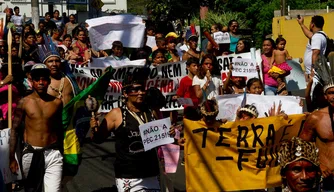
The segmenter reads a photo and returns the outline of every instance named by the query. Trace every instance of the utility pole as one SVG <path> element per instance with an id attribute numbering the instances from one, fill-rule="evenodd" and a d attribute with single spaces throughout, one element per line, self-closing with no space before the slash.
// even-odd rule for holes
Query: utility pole
<path id="1" fill-rule="evenodd" d="M 32 16 L 32 22 L 34 25 L 36 30 L 38 28 L 39 18 L 39 0 L 31 0 Z"/>
<path id="2" fill-rule="evenodd" d="M 282 0 L 280 1 L 281 3 L 281 16 L 283 16 L 287 15 L 287 9 L 286 4 L 286 0 Z"/>

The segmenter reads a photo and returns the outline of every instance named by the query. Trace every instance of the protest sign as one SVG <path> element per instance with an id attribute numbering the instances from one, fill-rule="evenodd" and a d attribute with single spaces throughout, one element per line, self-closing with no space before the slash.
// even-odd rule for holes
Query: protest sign
<path id="1" fill-rule="evenodd" d="M 162 145 L 161 147 L 163 154 L 164 159 L 165 171 L 167 173 L 175 173 L 177 169 L 179 158 L 180 151 L 180 147 L 181 146 L 172 144 Z"/>
<path id="2" fill-rule="evenodd" d="M 257 65 L 255 60 L 243 58 L 233 58 L 232 63 L 233 61 L 233 76 L 240 77 L 249 77 L 247 76 L 253 77 L 257 77 L 258 75 L 258 73 L 256 69 L 256 65 Z"/>
<path id="3" fill-rule="evenodd" d="M 179 98 L 177 99 L 180 104 L 184 106 L 185 105 L 190 106 L 194 106 L 194 105 L 191 98 Z"/>
<path id="4" fill-rule="evenodd" d="M 155 36 L 147 36 L 147 40 L 146 45 L 152 48 L 156 47 L 156 41 Z"/>
<path id="5" fill-rule="evenodd" d="M 230 37 L 229 33 L 225 32 L 227 33 L 224 33 L 220 31 L 218 32 L 213 33 L 213 38 L 217 44 L 229 44 L 230 42 Z"/>
<path id="6" fill-rule="evenodd" d="M 274 102 L 277 107 L 281 101 L 282 105 L 282 109 L 287 115 L 294 114 L 300 114 L 303 112 L 300 103 L 300 98 L 293 96 L 268 96 L 251 94 L 247 94 L 246 99 L 246 104 L 254 104 L 256 107 L 260 117 L 265 117 L 265 113 L 268 113 L 268 110 L 273 106 Z M 243 99 L 243 95 L 222 95 L 216 97 L 218 104 L 219 108 L 219 112 L 216 119 L 226 119 L 230 121 L 234 121 L 236 116 L 236 112 L 241 103 Z"/>
<path id="7" fill-rule="evenodd" d="M 287 89 L 290 91 L 296 91 L 306 89 L 306 82 L 304 72 L 299 62 L 299 59 L 295 59 L 291 60 L 287 60 L 288 65 L 293 68 L 290 72 L 290 74 L 285 78 L 287 85 Z"/>
<path id="8" fill-rule="evenodd" d="M 91 45 L 94 50 L 102 50 L 111 49 L 113 41 L 121 41 L 124 47 L 136 48 L 140 48 L 143 44 L 145 28 L 145 24 L 142 22 L 142 18 L 137 16 L 129 15 L 116 15 L 112 16 L 108 16 L 91 19 L 86 20 L 86 22 L 89 26 L 88 28 Z"/>
<path id="9" fill-rule="evenodd" d="M 252 54 L 251 52 L 247 52 L 247 53 L 236 54 L 232 54 L 225 56 L 221 56 L 217 57 L 218 62 L 220 66 L 221 76 L 222 80 L 225 81 L 227 77 L 227 74 L 229 70 L 229 67 L 233 60 L 233 58 L 241 58 L 252 59 Z M 260 50 L 256 50 L 255 55 L 256 64 L 259 65 L 261 78 L 263 79 L 262 76 L 262 65 L 261 52 Z M 258 77 L 257 73 L 256 75 L 250 75 L 246 78 Z M 254 55 L 253 56 L 254 58 Z"/>
<path id="10" fill-rule="evenodd" d="M 6 129 L 0 130 L 0 168 L 5 185 L 6 184 L 10 183 L 14 180 L 21 180 L 22 178 L 22 176 L 20 168 L 19 167 L 18 174 L 19 175 L 14 176 L 11 172 L 10 168 L 9 167 L 9 151 L 10 133 L 10 128 L 8 128 Z M 16 154 L 15 156 L 16 160 L 17 160 Z"/>
<path id="11" fill-rule="evenodd" d="M 166 119 L 162 119 L 154 121 L 149 122 L 139 126 L 140 133 L 143 143 L 145 152 L 146 151 L 147 151 L 158 146 L 169 144 L 174 142 L 174 138 L 170 137 L 169 133 L 171 125 L 171 123 L 170 118 L 164 118 Z"/>
<path id="12" fill-rule="evenodd" d="M 229 122 L 220 126 L 217 130 L 207 126 L 203 121 L 191 121 L 184 118 L 185 134 L 187 141 L 185 144 L 185 160 L 186 182 L 187 192 L 200 191 L 229 191 L 250 190 L 270 188 L 280 186 L 281 182 L 280 169 L 277 157 L 280 144 L 284 141 L 288 140 L 300 134 L 305 119 L 305 115 L 290 115 L 287 121 L 281 117 L 261 118 L 249 121 L 235 122 Z M 239 182 L 242 181 L 242 186 Z"/>

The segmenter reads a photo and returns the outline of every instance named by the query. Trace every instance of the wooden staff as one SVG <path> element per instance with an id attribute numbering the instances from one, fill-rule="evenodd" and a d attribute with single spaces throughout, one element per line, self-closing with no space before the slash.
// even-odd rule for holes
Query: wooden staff
<path id="1" fill-rule="evenodd" d="M 7 40 L 8 44 L 8 75 L 12 75 L 12 35 L 11 30 L 8 30 Z M 12 86 L 11 82 L 8 86 L 8 127 L 11 128 L 12 128 Z"/>

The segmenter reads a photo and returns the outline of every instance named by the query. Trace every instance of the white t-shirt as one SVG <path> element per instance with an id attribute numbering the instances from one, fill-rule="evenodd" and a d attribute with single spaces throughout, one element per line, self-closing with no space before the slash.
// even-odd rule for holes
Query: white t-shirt
<path id="1" fill-rule="evenodd" d="M 222 84 L 222 80 L 218 77 L 213 76 L 212 79 L 212 81 L 210 81 L 209 85 L 206 89 L 205 91 L 206 97 L 206 99 L 211 99 L 219 95 L 219 88 Z M 199 79 L 198 76 L 195 76 L 193 79 L 192 86 L 196 85 L 200 85 L 201 90 L 207 81 L 207 79 L 205 76 L 203 79 Z M 205 95 L 203 95 L 203 99 L 205 96 Z"/>
<path id="2" fill-rule="evenodd" d="M 315 33 L 312 37 L 310 41 L 309 39 L 304 55 L 304 62 L 306 73 L 309 74 L 311 73 L 312 59 L 312 50 L 320 50 L 321 55 L 322 54 L 325 54 L 327 44 L 327 40 L 325 36 L 324 35 L 319 33 Z M 323 31 L 319 31 L 321 32 L 325 34 Z M 311 45 L 310 43 L 311 40 Z"/>
<path id="3" fill-rule="evenodd" d="M 12 15 L 11 20 L 12 23 L 17 26 L 22 26 L 23 21 L 23 17 L 21 15 L 17 16 L 16 15 Z"/>

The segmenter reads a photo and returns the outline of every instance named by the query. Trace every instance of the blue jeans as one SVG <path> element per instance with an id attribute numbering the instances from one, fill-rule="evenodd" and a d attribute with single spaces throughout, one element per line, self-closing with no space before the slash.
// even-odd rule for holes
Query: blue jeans
<path id="1" fill-rule="evenodd" d="M 276 95 L 277 89 L 277 87 L 273 87 L 271 86 L 265 85 L 265 95 Z"/>

